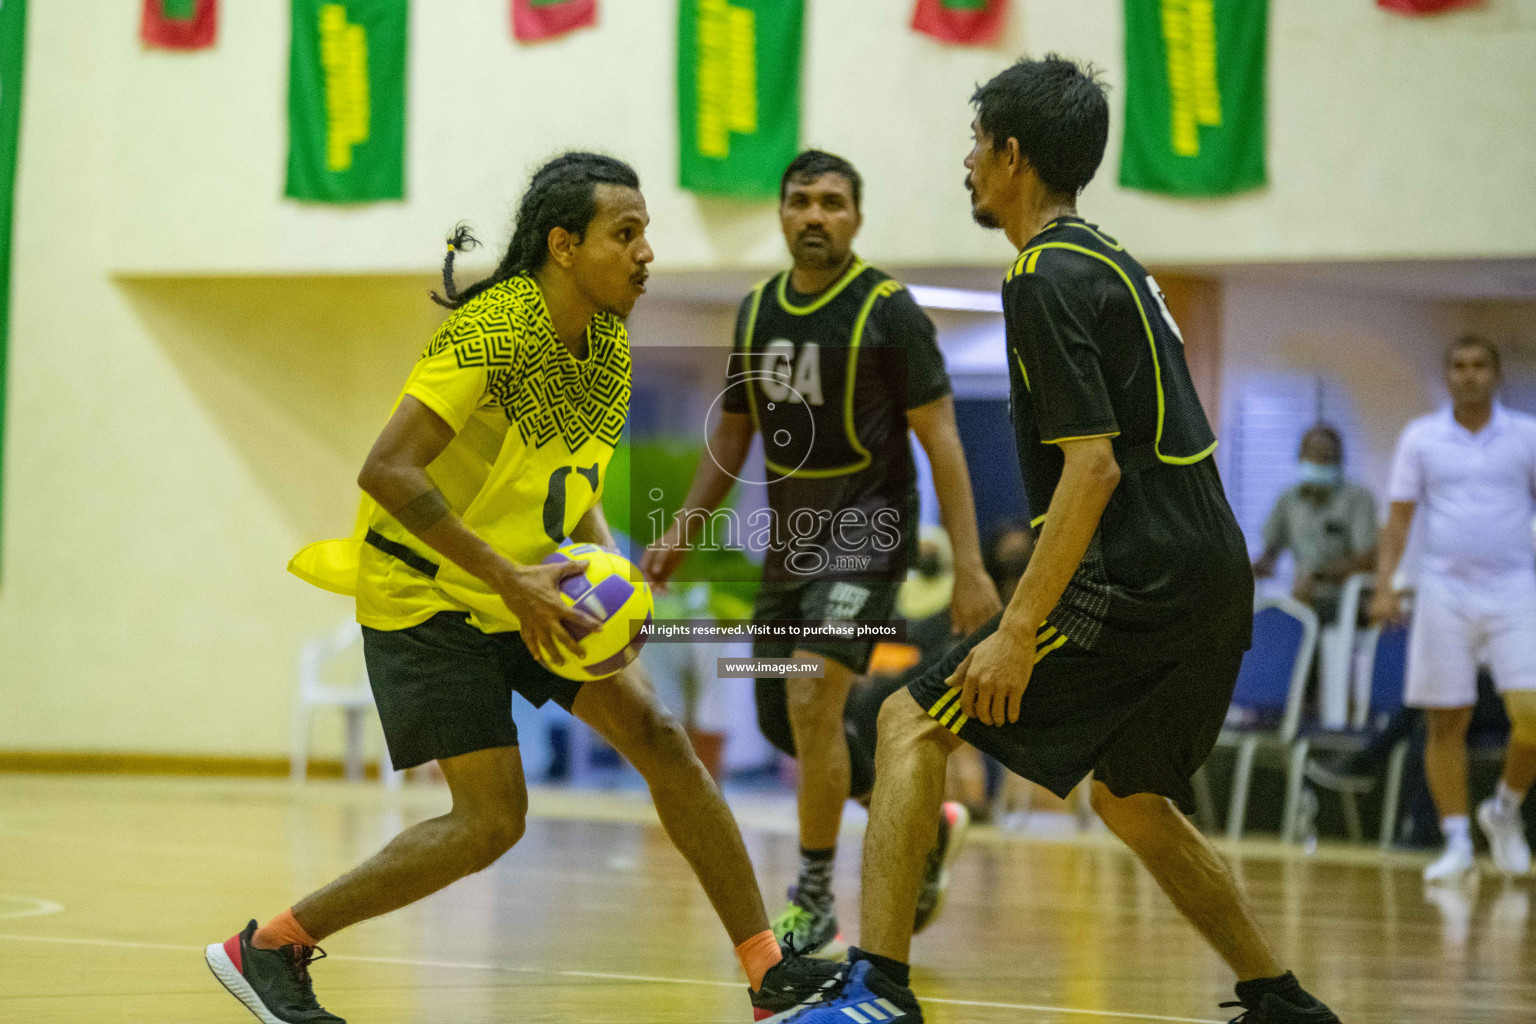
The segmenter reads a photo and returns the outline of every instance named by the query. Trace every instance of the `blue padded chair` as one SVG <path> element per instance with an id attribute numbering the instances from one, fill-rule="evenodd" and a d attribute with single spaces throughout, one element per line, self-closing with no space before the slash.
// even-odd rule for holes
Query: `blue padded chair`
<path id="1" fill-rule="evenodd" d="M 1217 744 L 1237 748 L 1226 826 L 1228 839 L 1238 840 L 1243 832 L 1254 760 L 1261 748 L 1286 752 L 1298 734 L 1304 693 L 1316 652 L 1319 628 L 1316 612 L 1290 597 L 1260 597 L 1255 603 L 1253 643 L 1243 660 L 1234 693 L 1227 727 L 1223 729 Z M 1281 821 L 1293 819 L 1294 808 L 1287 806 Z"/>
<path id="2" fill-rule="evenodd" d="M 1370 700 L 1371 717 L 1379 722 L 1396 714 L 1404 704 L 1409 629 L 1405 623 L 1378 630 L 1373 642 Z M 1405 761 L 1410 748 L 1410 738 L 1404 738 L 1394 745 L 1387 764 L 1379 845 L 1384 851 L 1391 846 L 1398 817 Z"/>

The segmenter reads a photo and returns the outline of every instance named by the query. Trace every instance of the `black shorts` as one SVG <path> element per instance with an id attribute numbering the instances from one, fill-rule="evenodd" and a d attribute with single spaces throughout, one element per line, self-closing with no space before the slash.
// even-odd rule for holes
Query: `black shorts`
<path id="1" fill-rule="evenodd" d="M 583 683 L 557 676 L 533 659 L 517 632 L 486 634 L 469 625 L 467 614 L 442 612 L 415 627 L 386 631 L 363 627 L 365 661 L 393 767 L 399 770 L 484 749 L 518 745 L 517 730 L 511 716 L 513 692 L 517 692 L 537 708 L 552 698 L 569 712 Z"/>
<path id="2" fill-rule="evenodd" d="M 754 619 L 762 621 L 778 619 L 887 621 L 894 617 L 900 583 L 880 581 L 865 583 L 816 581 L 801 583 L 763 583 L 754 608 Z M 788 659 L 797 649 L 825 657 L 860 675 L 866 671 L 875 645 L 873 641 L 816 640 L 803 642 L 772 640 L 754 642 L 754 657 Z M 778 749 L 793 757 L 797 755 L 788 715 L 786 682 L 782 677 L 757 678 L 755 688 L 759 727 L 765 737 Z M 873 757 L 860 757 L 857 749 L 851 748 L 853 795 L 867 794 L 873 783 Z"/>
<path id="3" fill-rule="evenodd" d="M 887 621 L 894 618 L 901 581 L 878 581 L 863 583 L 836 581 L 810 581 L 806 582 L 766 582 L 760 587 L 753 611 L 754 621 L 786 620 L 829 621 Z M 867 669 L 876 642 L 817 639 L 809 641 L 762 640 L 754 642 L 753 655 L 759 658 L 788 658 L 797 650 L 819 655 L 846 667 L 856 674 L 863 674 Z"/>
<path id="4" fill-rule="evenodd" d="M 1190 778 L 1207 759 L 1224 723 L 1243 656 L 1240 642 L 1229 649 L 1192 651 L 1178 659 L 1149 658 L 1131 653 L 1099 653 L 1084 649 L 1045 626 L 1037 639 L 1037 659 L 1016 723 L 992 727 L 959 712 L 958 691 L 944 683 L 970 649 L 995 631 L 1000 615 L 961 642 L 934 667 L 907 685 L 921 707 L 969 744 L 990 755 L 1017 774 L 1065 797 L 1090 771 L 1118 797 L 1150 792 L 1172 799 L 1187 814 L 1195 808 Z"/>

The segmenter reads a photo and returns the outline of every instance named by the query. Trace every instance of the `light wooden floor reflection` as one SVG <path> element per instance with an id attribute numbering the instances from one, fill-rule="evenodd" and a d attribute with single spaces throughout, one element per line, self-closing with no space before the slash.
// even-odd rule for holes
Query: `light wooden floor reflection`
<path id="1" fill-rule="evenodd" d="M 393 798 L 372 786 L 53 777 L 0 775 L 0 1022 L 235 1023 L 252 1019 L 211 979 L 200 949 L 345 870 L 403 826 L 446 809 L 446 790 L 422 785 Z M 682 861 L 655 824 L 643 794 L 593 795 L 536 792 L 527 837 L 494 867 L 416 906 L 333 937 L 314 975 L 323 1003 L 355 1024 L 742 1022 L 751 1017 L 728 942 Z M 980 831 L 962 858 L 946 914 L 915 944 L 915 984 L 934 1024 L 1131 1024 L 1138 1021 L 1225 1021 L 1230 978 L 1129 856 L 1104 835 L 1047 842 Z M 1261 843 L 1238 849 L 1240 875 L 1289 964 L 1351 1024 L 1536 1022 L 1530 883 L 1508 885 L 1487 875 L 1475 886 L 1427 896 L 1417 876 L 1423 860 L 1332 849 L 1307 859 Z M 785 799 L 746 798 L 736 804 L 773 910 L 794 867 L 796 850 Z M 856 924 L 858 838 L 850 833 L 838 862 L 837 887 L 851 939 Z"/>

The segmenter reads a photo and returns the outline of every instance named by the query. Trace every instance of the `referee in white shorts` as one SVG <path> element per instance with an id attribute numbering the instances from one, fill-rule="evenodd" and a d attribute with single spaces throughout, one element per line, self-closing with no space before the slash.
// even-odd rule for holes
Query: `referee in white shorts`
<path id="1" fill-rule="evenodd" d="M 1536 515 L 1536 418 L 1506 409 L 1493 398 L 1502 378 L 1499 351 L 1489 339 L 1467 334 L 1450 345 L 1445 362 L 1452 407 L 1411 422 L 1399 439 L 1389 486 L 1390 514 L 1381 538 L 1372 618 L 1379 623 L 1400 617 L 1400 596 L 1391 587 L 1416 510 L 1424 509 L 1422 560 L 1410 634 L 1406 690 L 1406 704 L 1425 709 L 1427 721 L 1426 776 L 1447 842 L 1444 854 L 1424 870 L 1426 882 L 1455 881 L 1474 867 L 1468 807 L 1466 735 L 1475 702 L 1477 665 L 1488 664 L 1513 726 L 1496 794 L 1478 805 L 1478 818 L 1499 871 L 1522 875 L 1530 869 L 1530 853 L 1519 808 L 1536 775 L 1536 552 L 1531 528 Z"/>

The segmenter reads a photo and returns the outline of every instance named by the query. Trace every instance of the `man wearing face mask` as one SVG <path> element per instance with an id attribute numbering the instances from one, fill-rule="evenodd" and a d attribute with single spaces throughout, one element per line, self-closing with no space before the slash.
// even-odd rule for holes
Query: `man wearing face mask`
<path id="1" fill-rule="evenodd" d="M 1327 424 L 1316 424 L 1303 435 L 1296 482 L 1280 495 L 1263 528 L 1265 551 L 1253 566 L 1256 577 L 1272 576 L 1280 552 L 1290 549 L 1296 566 L 1293 596 L 1315 609 L 1324 625 L 1336 618 L 1342 583 L 1352 574 L 1374 568 L 1378 527 L 1375 498 L 1367 488 L 1343 479 L 1343 448 L 1338 432 Z"/>

